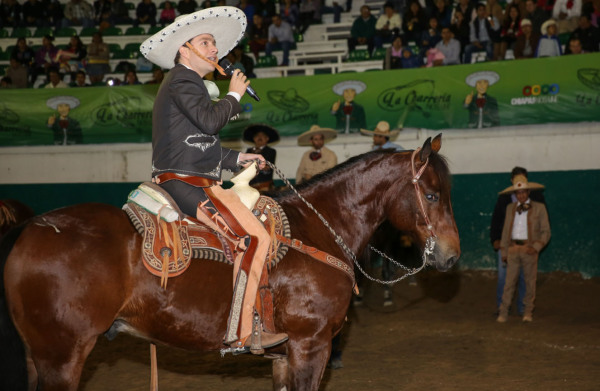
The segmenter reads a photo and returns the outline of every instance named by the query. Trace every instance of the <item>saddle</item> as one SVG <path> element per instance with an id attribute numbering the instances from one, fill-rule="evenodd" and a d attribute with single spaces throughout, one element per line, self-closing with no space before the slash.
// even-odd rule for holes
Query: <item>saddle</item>
<path id="1" fill-rule="evenodd" d="M 202 259 L 233 264 L 237 250 L 237 243 L 215 231 L 193 217 L 183 214 L 170 195 L 159 186 L 150 182 L 144 182 L 135 190 L 131 192 L 123 208 L 134 226 L 143 237 L 142 260 L 149 272 L 161 278 L 161 286 L 166 288 L 168 279 L 182 274 L 189 266 L 192 259 Z M 252 209 L 253 214 L 261 221 L 273 239 L 266 264 L 269 269 L 276 265 L 288 251 L 288 247 L 277 240 L 278 237 L 290 238 L 291 234 L 288 220 L 282 208 L 271 197 L 261 196 Z"/>

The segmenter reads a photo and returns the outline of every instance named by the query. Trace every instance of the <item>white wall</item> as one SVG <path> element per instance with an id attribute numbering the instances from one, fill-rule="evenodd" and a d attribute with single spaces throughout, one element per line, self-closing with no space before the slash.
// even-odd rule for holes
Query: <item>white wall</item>
<path id="1" fill-rule="evenodd" d="M 515 127 L 505 128 L 501 127 L 482 130 L 444 130 L 441 153 L 447 157 L 453 174 L 507 172 L 515 165 L 523 166 L 532 171 L 550 171 L 600 169 L 600 123 L 578 123 Z M 102 144 L 90 145 L 29 147 L 10 147 L 0 148 L 0 184 L 64 183 L 121 182 L 141 182 L 149 179 L 151 164 L 151 144 Z M 287 177 L 294 178 L 297 166 L 306 147 L 298 147 L 294 138 L 285 138 L 274 146 L 277 151 L 277 165 Z M 359 135 L 341 135 L 327 145 L 337 153 L 339 162 L 371 149 L 371 138 Z M 420 129 L 404 129 L 395 141 L 407 149 L 413 149 L 422 145 L 425 139 L 437 135 L 440 131 Z M 227 147 L 243 151 L 248 146 L 241 142 L 225 143 Z"/>

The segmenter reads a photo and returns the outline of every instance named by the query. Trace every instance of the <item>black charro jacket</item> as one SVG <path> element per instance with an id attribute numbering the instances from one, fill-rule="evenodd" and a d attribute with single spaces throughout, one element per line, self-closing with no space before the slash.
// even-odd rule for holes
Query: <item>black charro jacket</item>
<path id="1" fill-rule="evenodd" d="M 155 100 L 153 110 L 152 164 L 153 176 L 168 172 L 219 180 L 223 169 L 237 171 L 238 152 L 221 146 L 219 132 L 228 122 L 230 118 L 241 112 L 241 106 L 235 98 L 228 95 L 216 103 L 212 102 L 203 80 L 197 73 L 180 64 L 170 70 L 162 83 Z"/>

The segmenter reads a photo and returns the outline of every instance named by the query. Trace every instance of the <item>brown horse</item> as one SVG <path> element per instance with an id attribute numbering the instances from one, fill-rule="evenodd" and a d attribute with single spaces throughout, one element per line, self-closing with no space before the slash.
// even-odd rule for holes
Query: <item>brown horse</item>
<path id="1" fill-rule="evenodd" d="M 0 238 L 12 228 L 24 222 L 35 215 L 33 210 L 27 205 L 17 200 L 11 199 L 0 200 Z"/>
<path id="2" fill-rule="evenodd" d="M 0 379 L 0 390 L 76 390 L 85 361 L 100 335 L 125 332 L 153 342 L 191 350 L 221 350 L 232 293 L 232 267 L 220 262 L 194 260 L 186 272 L 170 280 L 167 290 L 160 288 L 160 279 L 148 273 L 141 261 L 141 238 L 123 211 L 115 207 L 99 204 L 82 204 L 53 211 L 35 218 L 19 233 L 9 234 L 0 254 L 8 258 L 0 266 L 4 272 L 0 310 L 0 370 L 7 374 Z M 435 233 L 435 247 L 427 256 L 427 262 L 441 270 L 449 269 L 460 257 L 460 244 L 450 201 L 450 175 L 446 163 L 437 153 L 442 141 L 439 135 L 433 142 L 429 138 L 417 152 L 372 152 L 353 158 L 299 187 L 299 193 L 319 211 L 354 253 L 360 253 L 377 227 L 386 218 L 399 229 L 413 234 L 416 242 L 423 248 L 429 236 Z M 274 390 L 317 390 L 327 364 L 332 339 L 341 329 L 351 299 L 353 282 L 345 273 L 291 249 L 271 273 L 270 282 L 273 291 L 275 327 L 289 335 L 289 341 L 266 352 L 278 356 L 273 365 Z M 293 237 L 352 264 L 332 235 L 311 209 L 293 193 L 285 193 L 278 198 L 290 222 Z M 422 171 L 420 178 L 413 182 L 412 170 Z"/>

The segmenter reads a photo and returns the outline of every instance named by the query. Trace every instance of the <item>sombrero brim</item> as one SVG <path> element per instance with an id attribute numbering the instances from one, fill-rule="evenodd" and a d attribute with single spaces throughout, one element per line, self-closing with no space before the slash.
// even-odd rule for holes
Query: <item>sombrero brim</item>
<path id="1" fill-rule="evenodd" d="M 518 190 L 540 190 L 545 188 L 545 186 L 541 184 L 533 182 L 528 182 L 526 185 L 521 187 L 517 188 L 513 185 L 505 189 L 498 193 L 499 194 L 509 194 Z"/>
<path id="2" fill-rule="evenodd" d="M 478 72 L 468 75 L 465 80 L 466 84 L 472 87 L 475 87 L 477 81 L 483 79 L 488 81 L 490 86 L 494 84 L 499 80 L 500 76 L 496 72 L 490 71 L 481 71 L 483 72 Z"/>
<path id="3" fill-rule="evenodd" d="M 276 129 L 268 125 L 264 124 L 254 124 L 249 126 L 244 130 L 243 135 L 243 140 L 251 144 L 254 144 L 253 138 L 256 133 L 261 132 L 265 133 L 269 139 L 268 144 L 276 142 L 280 140 L 279 134 Z"/>
<path id="4" fill-rule="evenodd" d="M 360 94 L 361 93 L 366 89 L 366 85 L 364 82 L 355 80 L 349 80 L 341 82 L 333 86 L 333 89 L 334 93 L 341 96 L 345 90 L 350 88 L 355 90 L 356 94 Z"/>
<path id="5" fill-rule="evenodd" d="M 247 24 L 245 13 L 236 7 L 223 6 L 209 8 L 179 17 L 171 24 L 147 39 L 140 45 L 140 52 L 151 62 L 163 68 L 169 69 L 175 66 L 174 60 L 179 48 L 189 40 L 200 34 L 211 34 L 215 38 L 219 59 L 223 57 L 233 49 L 242 38 Z"/>
<path id="6" fill-rule="evenodd" d="M 541 30 L 542 35 L 547 35 L 547 30 L 550 25 L 557 25 L 557 23 L 554 19 L 550 19 L 543 23 L 540 30 Z"/>
<path id="7" fill-rule="evenodd" d="M 319 128 L 315 130 L 310 130 L 298 136 L 298 145 L 303 146 L 311 146 L 310 138 L 315 134 L 323 134 L 325 143 L 334 139 L 337 137 L 337 133 L 334 129 L 328 128 Z"/>
<path id="8" fill-rule="evenodd" d="M 392 130 L 388 133 L 378 132 L 376 130 L 372 131 L 365 129 L 360 129 L 360 132 L 365 135 L 373 135 L 377 134 L 378 135 L 390 137 L 390 138 L 395 137 L 399 134 L 400 130 Z"/>
<path id="9" fill-rule="evenodd" d="M 47 100 L 46 105 L 50 108 L 57 110 L 57 106 L 60 104 L 67 104 L 69 105 L 71 109 L 75 108 L 80 105 L 80 101 L 76 97 L 70 96 L 57 96 Z"/>

